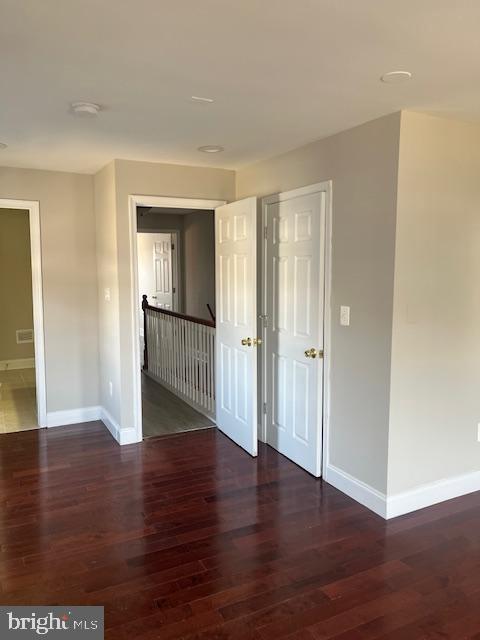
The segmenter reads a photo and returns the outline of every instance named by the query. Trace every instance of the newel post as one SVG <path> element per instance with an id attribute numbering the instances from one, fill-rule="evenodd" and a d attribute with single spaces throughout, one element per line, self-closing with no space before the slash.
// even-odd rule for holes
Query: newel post
<path id="1" fill-rule="evenodd" d="M 142 295 L 142 308 L 143 312 L 144 332 L 144 356 L 143 369 L 148 371 L 148 359 L 147 336 L 147 314 L 146 312 L 148 305 L 147 295 Z"/>

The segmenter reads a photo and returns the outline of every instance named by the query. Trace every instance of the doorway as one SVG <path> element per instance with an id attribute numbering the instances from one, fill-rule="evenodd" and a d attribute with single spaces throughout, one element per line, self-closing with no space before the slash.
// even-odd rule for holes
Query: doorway
<path id="1" fill-rule="evenodd" d="M 150 198 L 151 205 L 137 204 L 135 218 L 138 293 L 137 302 L 141 375 L 142 437 L 163 436 L 215 426 L 214 395 L 213 391 L 214 375 L 215 279 L 214 248 L 214 210 L 203 206 L 203 201 L 196 201 L 194 207 L 181 200 L 159 202 Z"/>
<path id="2" fill-rule="evenodd" d="M 34 202 L 0 199 L 0 317 L 0 433 L 9 433 L 46 427 L 46 399 L 44 361 L 43 315 L 41 272 L 39 205 Z"/>

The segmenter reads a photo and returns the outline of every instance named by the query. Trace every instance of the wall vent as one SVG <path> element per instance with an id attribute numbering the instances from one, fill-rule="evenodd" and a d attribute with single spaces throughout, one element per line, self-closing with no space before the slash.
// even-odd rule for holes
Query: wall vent
<path id="1" fill-rule="evenodd" d="M 17 344 L 29 343 L 33 343 L 34 339 L 34 334 L 33 329 L 19 329 L 21 330 L 16 330 L 16 340 Z"/>

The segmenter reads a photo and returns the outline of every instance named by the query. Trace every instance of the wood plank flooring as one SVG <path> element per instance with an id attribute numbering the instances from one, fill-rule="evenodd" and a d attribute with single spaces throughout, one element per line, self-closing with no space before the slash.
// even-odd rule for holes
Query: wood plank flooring
<path id="1" fill-rule="evenodd" d="M 268 447 L 261 446 L 258 460 L 254 460 L 216 430 L 198 431 L 183 435 L 147 440 L 139 445 L 119 447 L 101 423 L 0 435 L 0 604 L 104 604 L 108 640 L 152 639 L 219 640 L 292 640 L 359 639 L 480 638 L 480 494 L 473 494 L 386 522 L 324 482 L 316 480 Z"/>
<path id="2" fill-rule="evenodd" d="M 143 434 L 144 438 L 153 436 L 168 435 L 212 427 L 214 423 L 208 418 L 201 414 L 175 395 L 142 372 L 142 412 Z"/>

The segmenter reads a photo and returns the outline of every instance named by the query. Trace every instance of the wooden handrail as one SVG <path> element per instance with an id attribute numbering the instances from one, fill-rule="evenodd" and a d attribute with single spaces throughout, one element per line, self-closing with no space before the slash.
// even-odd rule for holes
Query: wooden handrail
<path id="1" fill-rule="evenodd" d="M 198 324 L 215 328 L 216 324 L 215 321 L 196 317 L 171 311 L 161 308 L 149 305 L 148 300 L 146 295 L 142 295 L 142 309 L 145 311 L 147 309 L 170 316 L 175 317 Z M 144 313 L 145 333 L 146 331 L 146 317 Z"/>
<path id="2" fill-rule="evenodd" d="M 213 312 L 209 303 L 206 304 L 208 310 L 213 322 L 217 321 L 216 320 L 216 318 Z"/>

